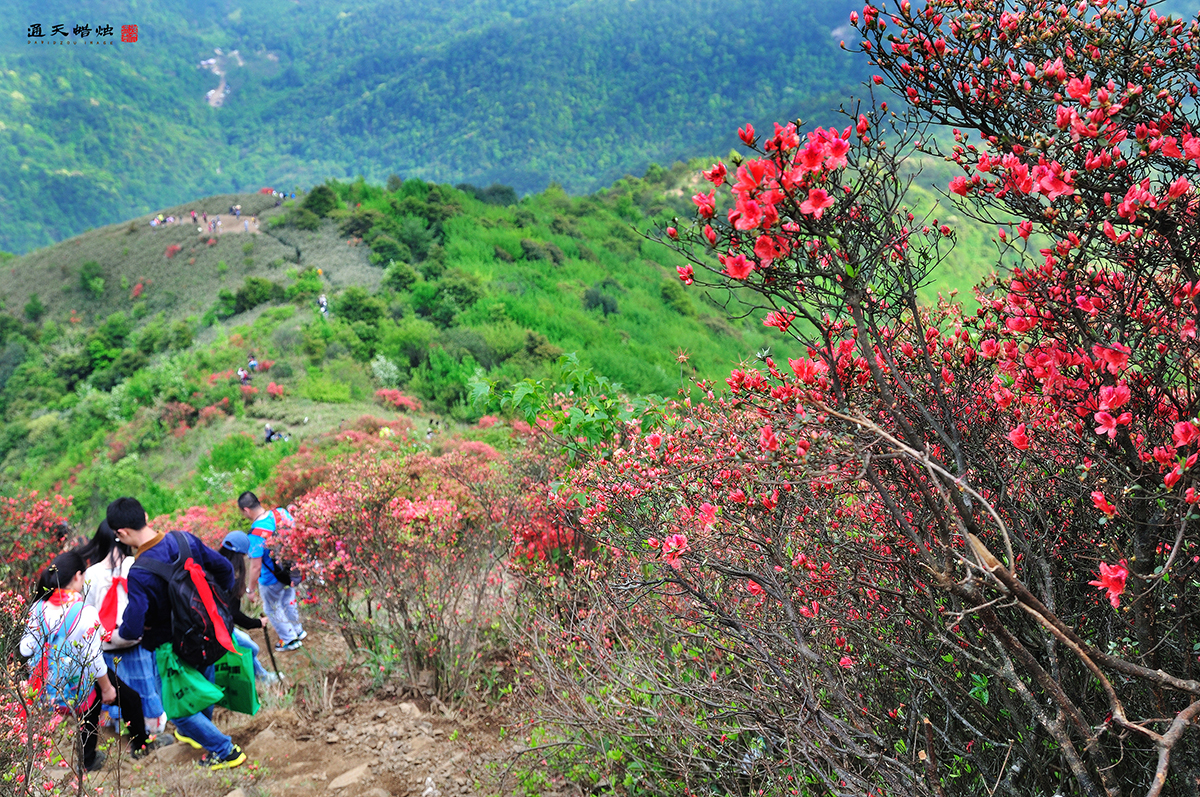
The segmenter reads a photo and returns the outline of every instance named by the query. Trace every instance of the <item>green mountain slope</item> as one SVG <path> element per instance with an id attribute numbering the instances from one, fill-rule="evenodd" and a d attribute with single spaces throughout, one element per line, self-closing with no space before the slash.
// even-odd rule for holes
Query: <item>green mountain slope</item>
<path id="1" fill-rule="evenodd" d="M 775 341 L 756 319 L 730 324 L 719 308 L 680 289 L 671 252 L 638 233 L 689 202 L 679 187 L 693 172 L 681 164 L 672 173 L 659 169 L 647 180 L 629 179 L 591 197 L 572 199 L 557 188 L 511 206 L 489 205 L 466 192 L 413 179 L 388 189 L 359 182 L 320 189 L 338 205 L 319 218 L 291 202 L 280 208 L 262 194 L 213 197 L 162 211 L 189 221 L 151 229 L 148 216 L 93 231 L 6 262 L 5 313 L 0 313 L 0 490 L 18 485 L 66 490 L 94 509 L 116 490 L 150 495 L 153 513 L 221 499 L 247 468 L 264 479 L 283 449 L 271 449 L 271 462 L 216 466 L 210 450 L 236 431 L 250 432 L 267 420 L 302 437 L 329 431 L 367 412 L 392 413 L 373 402 L 376 389 L 398 387 L 434 411 L 470 421 L 475 413 L 465 404 L 466 383 L 478 367 L 502 380 L 541 375 L 564 350 L 638 392 L 672 393 L 693 373 L 720 379 L 736 361 Z M 252 353 L 274 366 L 243 392 L 232 372 Z M 217 237 L 190 225 L 190 208 L 222 213 L 225 232 Z M 260 233 L 247 233 L 226 213 L 231 202 L 258 216 Z M 330 297 L 330 317 L 317 313 L 314 300 L 322 291 Z M 384 269 L 379 253 L 400 254 L 407 262 Z M 267 394 L 268 381 L 282 389 L 280 399 Z"/>
<path id="2" fill-rule="evenodd" d="M 394 180 L 384 187 L 360 181 L 322 186 L 278 208 L 268 195 L 223 195 L 162 210 L 189 221 L 154 229 L 147 216 L 94 230 L 4 263 L 6 287 L 0 321 L 0 495 L 18 486 L 65 490 L 95 513 L 114 493 L 137 493 L 155 514 L 223 500 L 268 478 L 299 442 L 354 425 L 363 414 L 392 415 L 402 405 L 423 429 L 431 411 L 459 422 L 473 421 L 477 412 L 466 404 L 467 382 L 477 370 L 507 381 L 544 375 L 562 352 L 577 352 L 581 361 L 636 393 L 674 394 L 692 375 L 723 380 L 731 367 L 769 346 L 780 360 L 790 353 L 786 340 L 754 316 L 732 321 L 717 297 L 680 287 L 675 253 L 642 234 L 689 215 L 699 162 L 649 169 L 644 178 L 626 178 L 590 196 L 571 198 L 558 186 L 509 205 L 513 192 Z M 960 219 L 961 248 L 927 293 L 968 288 L 986 269 L 988 230 Z M 265 421 L 295 435 L 289 446 L 255 447 Z M 214 236 L 190 224 L 190 209 L 222 215 L 224 233 Z M 252 354 L 270 368 L 243 390 L 234 373 Z M 249 233 L 227 214 L 232 203 L 259 222 Z M 383 388 L 399 390 L 381 407 L 375 392 Z M 327 318 L 315 306 L 322 292 L 330 299 Z M 913 203 L 930 204 L 933 196 L 918 188 Z"/>
<path id="3" fill-rule="evenodd" d="M 853 6 L 841 0 L 808 9 L 777 0 L 630 2 L 626 0 L 517 0 L 424 4 L 409 0 L 359 0 L 332 6 L 291 0 L 126 2 L 18 0 L 10 5 L 19 30 L 0 49 L 0 249 L 24 252 L 81 231 L 199 196 L 277 185 L 306 185 L 359 173 L 378 181 L 393 173 L 439 181 L 506 182 L 524 193 L 557 181 L 573 192 L 594 190 L 625 173 L 699 152 L 726 150 L 737 125 L 824 113 L 862 79 L 851 57 L 841 52 L 831 33 Z M 139 42 L 109 47 L 29 45 L 20 37 L 28 23 L 138 23 Z M 210 67 L 222 68 L 229 93 L 220 108 L 209 107 L 205 94 L 220 83 Z M 211 56 L 218 63 L 198 69 Z"/>

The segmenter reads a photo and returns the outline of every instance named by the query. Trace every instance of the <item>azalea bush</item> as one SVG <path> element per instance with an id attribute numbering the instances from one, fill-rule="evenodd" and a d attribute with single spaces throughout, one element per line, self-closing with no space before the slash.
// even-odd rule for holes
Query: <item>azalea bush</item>
<path id="1" fill-rule="evenodd" d="M 0 498 L 0 539 L 4 540 L 5 549 L 0 560 L 0 587 L 22 595 L 29 593 L 38 574 L 56 554 L 72 543 L 73 533 L 68 523 L 73 513 L 71 498 L 60 494 L 43 494 L 35 490 Z"/>
<path id="2" fill-rule="evenodd" d="M 404 410 L 410 412 L 415 412 L 421 410 L 421 402 L 417 399 L 408 396 L 396 389 L 383 388 L 376 391 L 375 396 L 380 402 L 397 410 Z"/>
<path id="3" fill-rule="evenodd" d="M 1200 562 L 1195 466 L 1200 453 L 1200 401 L 1194 377 L 1200 272 L 1196 270 L 1197 47 L 1200 24 L 1159 15 L 1141 3 L 1023 4 L 937 0 L 922 5 L 868 6 L 850 18 L 879 74 L 871 82 L 903 96 L 908 110 L 898 118 L 879 100 L 848 108 L 845 127 L 739 130 L 748 157 L 705 170 L 693 221 L 663 231 L 687 261 L 678 274 L 685 284 L 725 290 L 801 350 L 784 366 L 764 357 L 729 376 L 729 394 L 676 405 L 657 431 L 590 461 L 564 499 L 578 502 L 584 527 L 609 547 L 592 568 L 594 585 L 572 598 L 585 609 L 559 622 L 559 656 L 546 653 L 547 712 L 583 749 L 600 750 L 627 775 L 642 766 L 689 791 L 857 794 L 1190 794 L 1200 774 L 1200 742 L 1189 729 L 1200 712 L 1194 620 Z M 981 286 L 975 304 L 920 305 L 915 297 L 956 242 L 953 224 L 915 209 L 904 175 L 932 156 L 962 171 L 944 186 L 956 212 L 995 223 L 998 276 Z M 955 128 L 944 151 L 930 124 Z"/>
<path id="4" fill-rule="evenodd" d="M 312 610 L 342 633 L 351 648 L 370 652 L 415 685 L 423 671 L 435 672 L 438 695 L 447 698 L 478 696 L 480 688 L 476 677 L 489 658 L 503 650 L 499 620 L 509 586 L 505 564 L 515 531 L 539 523 L 517 467 L 486 444 L 466 442 L 437 457 L 414 451 L 401 433 L 387 438 L 361 433 L 356 453 L 331 460 L 319 484 L 294 502 L 296 529 L 284 538 L 285 555 L 299 562 L 315 602 Z"/>

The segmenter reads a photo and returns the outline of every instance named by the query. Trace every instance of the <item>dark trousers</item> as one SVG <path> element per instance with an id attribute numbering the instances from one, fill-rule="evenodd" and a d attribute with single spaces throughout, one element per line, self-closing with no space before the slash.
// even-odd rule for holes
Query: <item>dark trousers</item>
<path id="1" fill-rule="evenodd" d="M 135 749 L 143 747 L 147 741 L 141 696 L 121 680 L 113 670 L 109 668 L 108 677 L 117 694 L 116 705 L 120 708 L 122 719 L 128 723 L 130 735 L 130 748 Z M 95 688 L 95 699 L 82 718 L 80 739 L 84 766 L 89 766 L 94 762 L 98 740 L 98 722 L 102 707 L 100 689 L 98 684 Z"/>

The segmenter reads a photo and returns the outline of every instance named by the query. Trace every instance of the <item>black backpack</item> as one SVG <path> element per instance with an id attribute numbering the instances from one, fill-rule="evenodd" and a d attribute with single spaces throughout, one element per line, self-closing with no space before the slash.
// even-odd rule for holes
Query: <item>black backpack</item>
<path id="1" fill-rule="evenodd" d="M 189 538 L 182 531 L 173 531 L 168 534 L 176 542 L 177 552 L 172 563 L 166 563 L 139 557 L 132 566 L 152 572 L 165 580 L 171 608 L 172 628 L 172 646 L 179 659 L 190 666 L 201 671 L 214 664 L 227 653 L 235 650 L 231 634 L 233 623 L 228 597 L 222 589 L 214 583 L 212 576 L 193 558 Z"/>
<path id="2" fill-rule="evenodd" d="M 270 549 L 264 547 L 263 564 L 274 575 L 278 582 L 286 587 L 301 583 L 303 579 L 298 570 L 294 570 L 295 562 L 285 559 L 276 561 Z M 275 522 L 275 530 L 270 532 L 272 539 L 281 532 L 292 531 L 295 527 L 294 518 L 290 518 L 281 514 L 277 508 L 270 510 Z M 252 529 L 252 531 L 266 531 L 263 529 Z"/>

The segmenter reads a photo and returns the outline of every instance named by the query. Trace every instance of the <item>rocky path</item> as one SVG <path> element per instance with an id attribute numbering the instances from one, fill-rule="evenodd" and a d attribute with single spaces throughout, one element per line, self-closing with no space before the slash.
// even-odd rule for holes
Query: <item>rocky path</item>
<path id="1" fill-rule="evenodd" d="M 102 794 L 132 797 L 359 797 L 456 797 L 460 795 L 494 795 L 515 789 L 511 778 L 504 790 L 499 789 L 499 778 L 519 746 L 504 738 L 499 717 L 484 715 L 467 717 L 428 699 L 397 696 L 413 694 L 406 684 L 387 683 L 372 696 L 364 677 L 339 666 L 347 661 L 345 646 L 338 636 L 312 628 L 304 650 L 276 655 L 289 688 L 262 692 L 263 709 L 253 717 L 217 709 L 214 721 L 246 751 L 249 760 L 240 768 L 213 773 L 197 766 L 202 752 L 177 742 L 136 763 L 118 752 L 110 735 L 109 760 L 103 771 L 88 776 L 87 786 L 104 788 Z M 65 784 L 70 775 L 61 768 L 54 779 Z M 269 669 L 271 662 L 264 650 L 259 657 Z"/>

